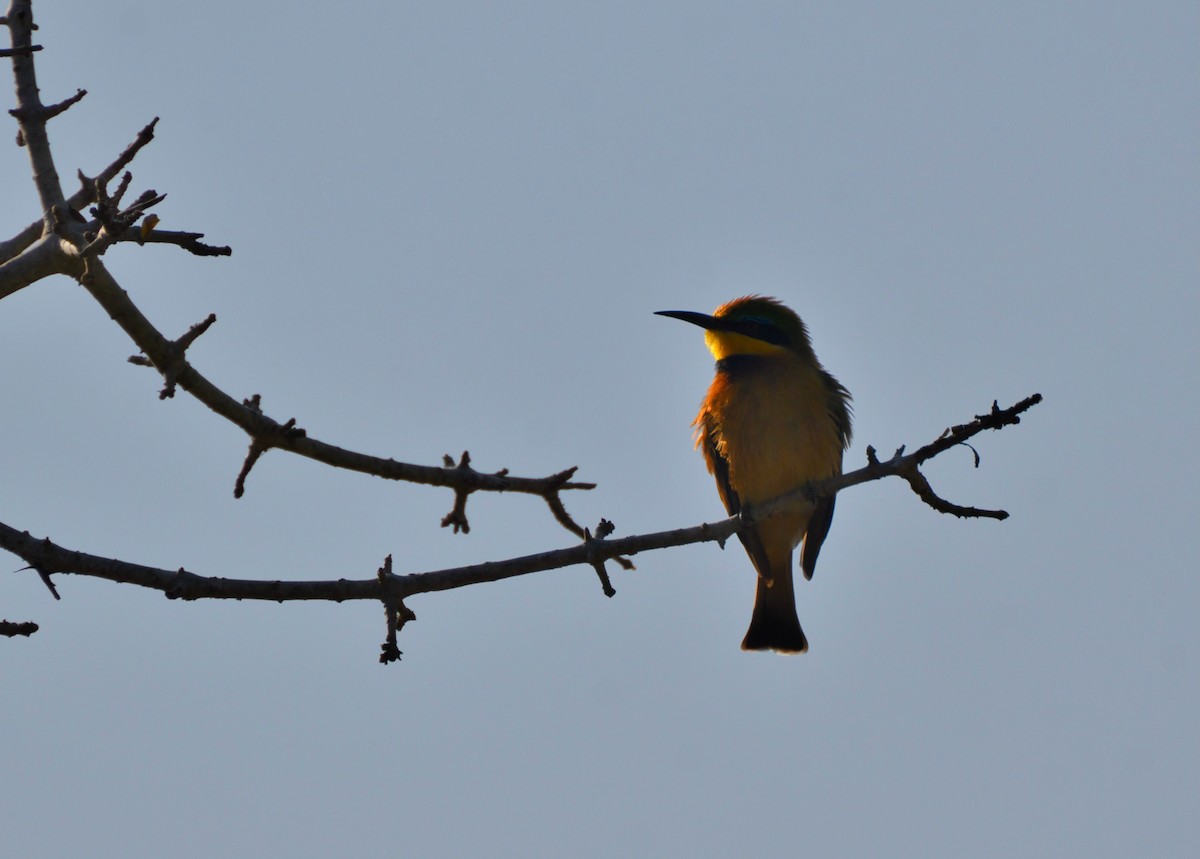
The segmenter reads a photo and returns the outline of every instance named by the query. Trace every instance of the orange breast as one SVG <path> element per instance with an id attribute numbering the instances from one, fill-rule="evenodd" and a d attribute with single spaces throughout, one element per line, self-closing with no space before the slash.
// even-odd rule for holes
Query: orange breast
<path id="1" fill-rule="evenodd" d="M 786 357 L 757 359 L 752 372 L 717 373 L 696 422 L 699 427 L 712 427 L 716 432 L 718 452 L 728 461 L 730 485 L 746 503 L 759 503 L 789 491 L 808 481 L 831 476 L 841 472 L 842 445 L 837 428 L 828 411 L 828 396 L 818 372 Z"/>

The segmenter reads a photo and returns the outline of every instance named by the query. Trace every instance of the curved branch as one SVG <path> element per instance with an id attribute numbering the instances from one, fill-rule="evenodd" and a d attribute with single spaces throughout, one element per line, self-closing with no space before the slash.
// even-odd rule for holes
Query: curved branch
<path id="1" fill-rule="evenodd" d="M 389 479 L 468 491 L 516 492 L 540 496 L 552 504 L 562 491 L 592 489 L 596 484 L 570 481 L 575 469 L 540 478 L 515 477 L 504 472 L 492 474 L 477 471 L 465 464 L 450 468 L 411 464 L 355 452 L 313 438 L 294 426 L 276 422 L 248 401 L 238 401 L 213 384 L 186 360 L 185 351 L 163 336 L 141 312 L 108 272 L 101 261 L 93 258 L 88 260 L 81 282 L 159 371 L 216 413 L 241 428 L 263 449 L 278 448 L 336 467 Z"/>

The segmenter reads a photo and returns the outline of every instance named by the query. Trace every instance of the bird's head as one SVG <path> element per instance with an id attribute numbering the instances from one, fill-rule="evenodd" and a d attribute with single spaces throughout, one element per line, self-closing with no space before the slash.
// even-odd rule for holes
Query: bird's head
<path id="1" fill-rule="evenodd" d="M 752 295 L 735 299 L 717 308 L 712 315 L 689 311 L 660 311 L 656 314 L 683 320 L 704 328 L 706 343 L 717 361 L 736 355 L 812 355 L 812 349 L 806 327 L 797 314 L 774 298 Z"/>

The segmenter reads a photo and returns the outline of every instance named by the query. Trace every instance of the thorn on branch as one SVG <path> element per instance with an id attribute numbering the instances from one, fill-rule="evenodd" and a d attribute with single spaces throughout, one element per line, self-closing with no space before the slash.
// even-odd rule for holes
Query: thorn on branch
<path id="1" fill-rule="evenodd" d="M 32 563 L 24 567 L 16 571 L 33 570 L 37 572 L 41 580 L 56 600 L 62 599 L 50 577 L 50 572 L 40 564 Z M 48 538 L 44 541 L 48 546 L 52 545 Z"/>

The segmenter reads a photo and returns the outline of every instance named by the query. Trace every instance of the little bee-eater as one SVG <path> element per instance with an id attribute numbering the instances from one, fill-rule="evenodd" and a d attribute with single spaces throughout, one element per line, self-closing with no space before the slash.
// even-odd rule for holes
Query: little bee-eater
<path id="1" fill-rule="evenodd" d="M 705 329 L 705 342 L 716 360 L 716 373 L 695 420 L 697 446 L 701 448 L 727 511 L 733 516 L 745 505 L 760 504 L 811 481 L 841 474 L 843 453 L 851 438 L 850 394 L 817 360 L 806 327 L 797 314 L 773 298 L 746 295 L 721 306 L 711 315 L 687 311 L 662 311 L 657 314 L 687 321 Z M 758 573 L 756 599 L 750 625 L 741 646 L 745 650 L 773 650 L 786 653 L 804 653 L 808 646 L 796 612 L 792 568 L 793 550 L 803 542 L 800 565 L 807 580 L 812 577 L 817 557 L 832 520 L 836 498 L 829 496 L 792 512 L 770 518 L 738 535 Z"/>

